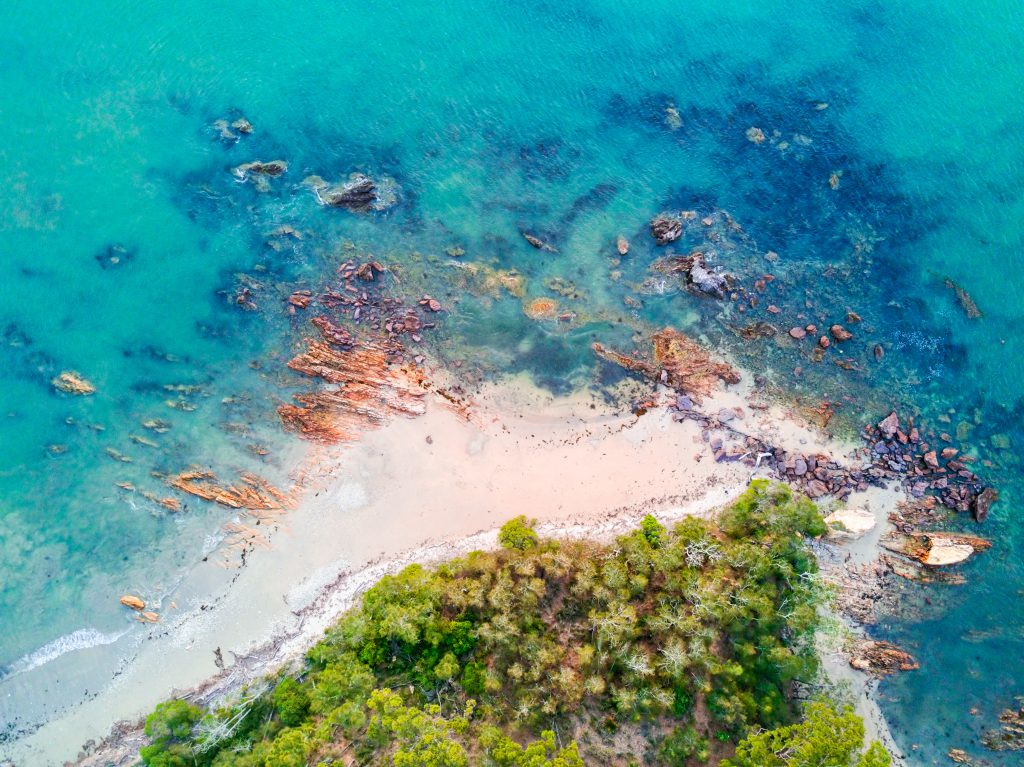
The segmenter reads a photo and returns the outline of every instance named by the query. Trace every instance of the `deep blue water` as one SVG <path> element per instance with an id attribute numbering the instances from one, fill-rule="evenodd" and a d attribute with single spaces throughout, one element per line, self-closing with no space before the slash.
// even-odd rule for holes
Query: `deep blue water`
<path id="1" fill-rule="evenodd" d="M 594 340 L 626 346 L 633 333 L 665 322 L 683 326 L 806 403 L 837 402 L 847 425 L 882 416 L 893 404 L 910 409 L 939 431 L 959 432 L 1004 495 L 986 529 L 997 548 L 966 568 L 968 585 L 932 589 L 878 628 L 919 656 L 923 670 L 885 683 L 883 703 L 901 741 L 925 765 L 957 746 L 982 756 L 974 740 L 1024 688 L 1024 639 L 1020 451 L 1024 366 L 1021 355 L 1024 176 L 1024 29 L 1017 4 L 797 2 L 779 8 L 739 1 L 690 6 L 656 0 L 633 3 L 307 3 L 300 8 L 257 0 L 245 5 L 108 1 L 85 7 L 13 0 L 0 13 L 0 390 L 0 621 L 1 719 L 9 722 L 49 701 L 46 665 L 16 675 L 68 646 L 111 640 L 132 627 L 115 599 L 129 589 L 160 596 L 207 551 L 227 513 L 181 496 L 186 511 L 174 514 L 116 482 L 167 496 L 154 472 L 174 472 L 196 463 L 229 478 L 249 469 L 284 483 L 296 445 L 277 425 L 273 410 L 302 384 L 282 368 L 306 326 L 282 301 L 295 288 L 317 289 L 344 258 L 372 254 L 453 309 L 431 342 L 434 352 L 488 376 L 525 369 L 555 391 L 586 384 L 601 372 L 588 348 Z M 691 296 L 649 270 L 659 252 L 645 231 L 652 214 L 678 208 L 698 211 L 686 245 L 706 245 L 746 284 L 773 274 L 757 309 Z M 814 360 L 787 340 L 743 341 L 732 331 L 754 321 L 830 324 L 853 309 L 863 317 L 856 339 L 841 350 L 856 370 Z M 386 213 L 356 214 L 322 208 L 301 180 L 312 173 L 337 181 L 355 170 L 397 181 L 400 202 Z M 458 245 L 469 268 L 518 269 L 529 301 L 572 283 L 558 304 L 577 319 L 559 324 L 530 321 L 518 296 L 466 294 L 476 280 L 444 252 Z M 231 167 L 255 160 L 286 159 L 290 170 L 263 191 L 232 176 Z M 78 370 L 98 387 L 94 396 L 75 398 L 55 392 L 49 381 L 62 370 Z M 944 282 L 948 276 L 971 294 L 984 316 L 969 320 Z M 245 115 L 253 134 L 223 141 L 213 123 Z M 240 284 L 254 285 L 258 312 L 242 312 L 232 299 Z M 558 248 L 557 255 L 532 249 L 519 234 L 528 229 Z M 630 254 L 615 264 L 615 238 L 622 233 L 633 243 Z M 301 241 L 269 235 L 284 223 L 303 233 Z M 149 433 L 142 421 L 168 421 L 166 432 Z"/>

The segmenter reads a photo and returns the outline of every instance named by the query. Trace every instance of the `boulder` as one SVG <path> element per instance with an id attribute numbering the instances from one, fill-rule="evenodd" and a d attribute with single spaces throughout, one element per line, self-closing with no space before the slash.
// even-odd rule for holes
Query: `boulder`
<path id="1" fill-rule="evenodd" d="M 965 543 L 956 543 L 951 541 L 939 539 L 933 539 L 927 553 L 919 560 L 925 565 L 935 567 L 947 566 L 961 563 L 969 558 L 975 551 L 974 547 Z"/>
<path id="2" fill-rule="evenodd" d="M 795 339 L 800 340 L 806 337 L 807 333 L 805 329 L 797 326 L 790 329 L 788 334 Z"/>
<path id="3" fill-rule="evenodd" d="M 720 299 L 724 297 L 724 292 L 728 285 L 727 275 L 708 269 L 698 258 L 693 264 L 689 272 L 690 283 L 701 292 Z"/>
<path id="4" fill-rule="evenodd" d="M 988 487 L 981 491 L 974 500 L 972 507 L 972 512 L 974 519 L 978 522 L 983 522 L 987 519 L 992 504 L 998 500 L 999 495 L 998 491 L 993 488 Z"/>
<path id="5" fill-rule="evenodd" d="M 681 237 L 683 228 L 682 221 L 679 217 L 665 214 L 661 214 L 653 219 L 650 223 L 650 230 L 658 245 L 665 245 L 675 241 Z"/>
<path id="6" fill-rule="evenodd" d="M 521 232 L 522 235 L 527 242 L 536 249 L 552 253 L 557 252 L 557 249 L 543 240 L 527 232 Z"/>
<path id="7" fill-rule="evenodd" d="M 867 510 L 854 508 L 845 508 L 836 511 L 826 517 L 825 521 L 834 535 L 844 537 L 858 538 L 873 529 L 877 523 L 875 516 Z"/>
<path id="8" fill-rule="evenodd" d="M 629 251 L 630 247 L 629 241 L 625 237 L 621 235 L 617 237 L 616 244 L 616 248 L 618 253 L 623 256 L 627 255 Z"/>
<path id="9" fill-rule="evenodd" d="M 835 324 L 830 327 L 830 332 L 833 338 L 838 342 L 844 342 L 853 338 L 853 334 L 849 331 L 839 324 Z"/>
<path id="10" fill-rule="evenodd" d="M 897 413 L 894 411 L 884 419 L 878 423 L 878 427 L 882 434 L 888 439 L 892 439 L 898 431 L 900 425 Z"/>
<path id="11" fill-rule="evenodd" d="M 121 604 L 131 609 L 138 611 L 144 610 L 146 606 L 145 602 L 139 597 L 132 595 L 124 595 L 119 600 Z"/>

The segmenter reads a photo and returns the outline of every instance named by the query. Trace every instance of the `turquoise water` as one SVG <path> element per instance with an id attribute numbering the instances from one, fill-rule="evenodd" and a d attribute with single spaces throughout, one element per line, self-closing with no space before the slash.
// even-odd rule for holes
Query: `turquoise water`
<path id="1" fill-rule="evenodd" d="M 975 739 L 1024 688 L 1023 529 L 1013 516 L 1024 495 L 1016 453 L 1022 446 L 1022 279 L 1024 29 L 1017 4 L 796 2 L 780 7 L 738 2 L 683 6 L 658 0 L 631 3 L 282 3 L 102 2 L 88 8 L 15 0 L 0 7 L 0 326 L 0 622 L 0 718 L 12 732 L 67 697 L 49 659 L 74 646 L 128 640 L 138 632 L 115 602 L 129 589 L 160 596 L 212 546 L 226 511 L 181 497 L 187 509 L 173 514 L 116 481 L 168 496 L 154 472 L 173 472 L 198 463 L 227 478 L 251 469 L 284 484 L 296 444 L 277 426 L 273 409 L 302 384 L 282 369 L 305 327 L 282 303 L 292 289 L 320 287 L 340 261 L 356 252 L 403 266 L 409 282 L 449 305 L 434 351 L 486 375 L 526 369 L 551 389 L 567 390 L 598 375 L 589 343 L 627 344 L 634 330 L 672 321 L 735 353 L 745 365 L 812 404 L 829 397 L 851 422 L 903 404 L 945 431 L 965 421 L 988 477 L 1005 492 L 987 528 L 999 547 L 967 569 L 968 585 L 929 592 L 878 628 L 919 655 L 924 670 L 885 683 L 884 704 L 902 743 L 925 765 L 957 746 L 981 755 Z M 768 271 L 776 276 L 756 311 L 693 296 L 648 277 L 655 250 L 644 228 L 654 212 L 681 207 L 715 216 L 722 263 L 748 284 Z M 558 326 L 525 319 L 518 298 L 465 297 L 445 248 L 463 247 L 463 262 L 520 270 L 529 297 L 548 296 L 551 277 L 571 281 L 582 297 L 558 300 L 579 319 Z M 729 329 L 757 320 L 835 322 L 850 307 L 865 318 L 846 354 L 859 370 L 812 362 L 788 343 L 742 341 Z M 397 180 L 400 204 L 385 213 L 361 215 L 321 208 L 301 180 L 313 173 L 335 181 L 356 170 Z M 262 192 L 233 178 L 230 168 L 254 160 L 287 159 L 290 171 Z M 69 368 L 92 380 L 97 394 L 76 399 L 53 391 L 49 379 Z M 236 142 L 221 140 L 211 124 L 244 115 L 256 129 Z M 257 281 L 257 312 L 243 312 L 232 301 L 242 273 Z M 985 316 L 968 321 L 943 278 L 967 288 Z M 267 235 L 284 223 L 304 234 L 273 249 Z M 534 250 L 519 235 L 524 228 L 553 243 L 558 255 Z M 618 233 L 634 244 L 620 266 L 612 262 Z M 157 417 L 171 426 L 152 434 L 140 423 Z M 760 146 L 746 139 L 751 126 L 769 136 Z M 720 228 L 724 209 L 743 231 Z M 763 311 L 769 301 L 784 310 L 778 320 Z"/>

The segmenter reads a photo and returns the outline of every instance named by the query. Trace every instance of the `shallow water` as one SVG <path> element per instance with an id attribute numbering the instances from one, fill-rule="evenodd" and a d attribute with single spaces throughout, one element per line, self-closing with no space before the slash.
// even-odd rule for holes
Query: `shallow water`
<path id="1" fill-rule="evenodd" d="M 1005 493 L 986 531 L 1000 540 L 995 551 L 968 567 L 969 585 L 927 594 L 933 603 L 879 627 L 919 655 L 923 670 L 886 683 L 882 695 L 900 741 L 922 765 L 971 743 L 1023 689 L 1022 527 L 1012 517 L 1024 494 L 1015 452 L 1021 446 L 1022 197 L 1024 31 L 1016 4 L 791 3 L 783 10 L 736 2 L 693 8 L 657 0 L 634 3 L 381 3 L 360 7 L 315 1 L 297 9 L 258 0 L 245 5 L 108 1 L 89 8 L 15 0 L 0 7 L 0 153 L 0 624 L 16 630 L 0 632 L 0 719 L 13 729 L 67 701 L 76 649 L 47 664 L 62 649 L 99 643 L 112 667 L 142 634 L 115 602 L 127 590 L 159 599 L 209 550 L 229 513 L 188 498 L 178 515 L 114 484 L 126 481 L 162 496 L 170 494 L 150 472 L 174 472 L 196 463 L 229 478 L 247 469 L 284 483 L 296 450 L 272 411 L 303 383 L 282 368 L 305 328 L 283 303 L 292 288 L 319 288 L 342 259 L 372 253 L 451 309 L 431 345 L 483 375 L 526 369 L 551 389 L 567 390 L 608 372 L 593 361 L 592 341 L 627 347 L 634 331 L 673 322 L 734 353 L 741 363 L 811 404 L 827 398 L 853 423 L 902 403 L 943 432 L 965 422 L 988 475 Z M 715 243 L 695 224 L 685 244 L 709 246 L 747 284 L 768 272 L 776 276 L 755 310 L 688 295 L 648 271 L 657 254 L 645 224 L 658 210 L 684 208 L 714 217 Z M 742 342 L 729 330 L 756 320 L 828 326 L 850 308 L 865 318 L 841 353 L 860 369 L 813 362 L 789 341 Z M 535 323 L 513 296 L 468 298 L 447 247 L 464 248 L 460 262 L 520 270 L 528 297 L 552 296 L 551 278 L 572 282 L 558 304 L 578 317 L 568 323 Z M 301 180 L 310 173 L 335 181 L 357 170 L 397 180 L 401 202 L 387 213 L 365 215 L 322 209 Z M 234 179 L 229 168 L 253 159 L 287 159 L 290 171 L 261 192 Z M 48 381 L 69 368 L 89 377 L 99 391 L 86 399 L 56 393 Z M 260 282 L 257 312 L 243 312 L 232 301 L 241 272 Z M 220 140 L 212 122 L 245 114 L 256 130 L 234 142 Z M 967 320 L 944 277 L 968 289 L 984 316 Z M 304 234 L 273 249 L 267 234 L 284 223 Z M 526 229 L 552 243 L 557 254 L 532 249 L 519 234 Z M 614 264 L 616 235 L 630 238 L 631 254 Z M 149 433 L 140 423 L 157 417 L 172 424 L 164 434 Z M 764 144 L 747 140 L 750 126 L 764 130 Z M 163 388 L 199 385 L 186 395 Z M 727 228 L 725 210 L 743 231 Z"/>

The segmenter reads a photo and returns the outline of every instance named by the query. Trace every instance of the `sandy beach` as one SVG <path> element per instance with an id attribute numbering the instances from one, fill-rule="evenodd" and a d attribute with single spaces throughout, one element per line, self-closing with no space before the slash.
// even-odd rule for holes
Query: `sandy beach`
<path id="1" fill-rule="evenodd" d="M 589 393 L 554 398 L 520 378 L 485 386 L 475 395 L 467 417 L 436 397 L 420 418 L 398 418 L 346 448 L 315 449 L 312 458 L 318 468 L 302 501 L 269 537 L 271 548 L 252 552 L 229 587 L 215 599 L 180 600 L 107 688 L 44 726 L 17 745 L 10 757 L 17 765 L 56 764 L 82 756 L 107 733 L 102 730 L 118 721 L 117 735 L 84 764 L 128 763 L 142 742 L 132 725 L 173 692 L 199 688 L 191 694 L 208 701 L 299 657 L 360 594 L 382 576 L 413 562 L 436 562 L 468 551 L 496 547 L 496 528 L 519 513 L 539 521 L 538 532 L 546 536 L 611 538 L 632 528 L 649 512 L 666 523 L 690 514 L 708 514 L 742 492 L 753 473 L 743 462 L 717 462 L 699 422 L 673 419 L 671 410 L 658 406 L 640 417 L 610 406 Z M 702 412 L 731 411 L 731 433 L 754 436 L 789 449 L 814 450 L 842 460 L 855 446 L 830 441 L 777 407 L 749 407 L 751 392 L 739 384 L 701 403 Z M 884 723 L 870 699 L 860 696 L 872 733 Z M 853 544 L 864 556 L 878 537 Z M 872 510 L 883 520 L 886 511 L 879 501 Z M 219 650 L 224 669 L 215 662 Z"/>

